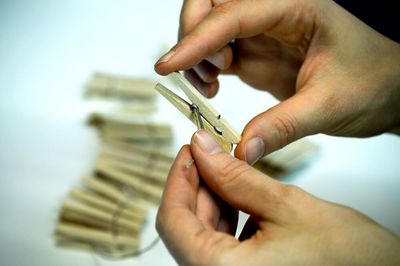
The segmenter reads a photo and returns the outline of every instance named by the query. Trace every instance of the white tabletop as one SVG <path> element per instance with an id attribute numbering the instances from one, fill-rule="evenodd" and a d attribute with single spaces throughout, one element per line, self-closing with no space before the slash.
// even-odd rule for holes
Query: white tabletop
<path id="1" fill-rule="evenodd" d="M 98 145 L 96 134 L 83 124 L 92 106 L 82 97 L 83 85 L 95 71 L 159 78 L 153 73 L 153 64 L 160 52 L 175 44 L 181 1 L 141 1 L 129 0 L 109 1 L 81 0 L 47 1 L 43 0 L 29 1 L 0 1 L 0 130 L 0 204 L 1 208 L 0 233 L 0 265 L 176 265 L 162 243 L 140 257 L 117 262 L 104 260 L 88 253 L 56 247 L 52 235 L 60 202 L 72 186 L 79 183 L 80 177 L 91 170 Z M 366 139 L 336 138 L 319 135 L 308 138 L 320 145 L 319 155 L 309 165 L 286 180 L 322 198 L 351 206 L 368 215 L 400 236 L 400 138 L 388 135 Z M 271 106 L 275 101 L 268 95 L 251 90 L 234 77 L 223 77 L 221 81 L 221 92 L 212 102 L 240 132 L 251 117 Z M 160 114 L 157 119 L 174 123 L 176 137 L 175 150 L 188 141 L 195 128 L 169 104 L 160 99 Z M 154 230 L 154 210 L 144 233 L 144 241 L 150 241 L 156 234 Z"/>

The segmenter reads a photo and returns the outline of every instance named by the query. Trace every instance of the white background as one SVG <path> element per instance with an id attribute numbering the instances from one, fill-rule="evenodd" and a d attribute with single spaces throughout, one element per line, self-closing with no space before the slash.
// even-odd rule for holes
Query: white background
<path id="1" fill-rule="evenodd" d="M 82 97 L 83 87 L 94 71 L 158 78 L 153 72 L 153 65 L 160 52 L 175 44 L 181 1 L 138 1 L 134 0 L 100 1 L 88 0 L 38 1 L 0 1 L 0 221 L 0 265 L 7 265 L 130 265 L 175 265 L 173 260 L 160 242 L 154 249 L 138 258 L 117 262 L 106 261 L 91 254 L 55 247 L 52 235 L 60 203 L 72 186 L 78 184 L 80 177 L 90 171 L 98 145 L 96 136 L 84 123 L 91 106 Z M 368 139 L 335 138 L 324 136 L 314 136 L 309 138 L 320 145 L 320 153 L 311 164 L 286 180 L 322 198 L 354 207 L 400 235 L 400 138 L 388 134 Z M 221 92 L 212 102 L 225 117 L 240 131 L 251 117 L 274 104 L 270 96 L 249 89 L 234 77 L 224 77 L 221 81 Z M 160 99 L 160 115 L 157 119 L 174 122 L 176 137 L 175 149 L 188 142 L 195 128 L 169 104 Z M 154 210 L 144 234 L 144 242 L 149 241 L 155 236 L 154 225 Z"/>

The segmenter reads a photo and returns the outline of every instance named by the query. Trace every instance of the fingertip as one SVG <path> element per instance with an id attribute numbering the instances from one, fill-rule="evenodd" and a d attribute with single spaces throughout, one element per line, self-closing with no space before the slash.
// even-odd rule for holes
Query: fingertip
<path id="1" fill-rule="evenodd" d="M 173 69 L 168 69 L 169 64 L 171 60 L 175 57 L 176 53 L 176 49 L 177 45 L 174 46 L 174 47 L 169 50 L 169 51 L 159 58 L 157 62 L 155 63 L 154 68 L 157 73 L 161 75 L 166 75 L 173 71 Z"/>
<path id="2" fill-rule="evenodd" d="M 267 130 L 262 120 L 258 120 L 256 116 L 248 123 L 242 133 L 242 137 L 240 143 L 238 143 L 234 152 L 235 157 L 241 160 L 245 161 L 250 165 L 255 164 L 258 160 L 272 152 L 277 149 L 275 146 L 271 147 L 268 142 L 269 138 L 269 134 L 264 132 Z"/>
<path id="3" fill-rule="evenodd" d="M 191 147 L 195 147 L 194 151 L 196 151 L 198 147 L 199 148 L 200 148 L 202 152 L 207 152 L 205 153 L 212 154 L 222 152 L 224 151 L 221 147 L 210 133 L 203 129 L 199 129 L 192 135 L 191 142 Z"/>
<path id="4" fill-rule="evenodd" d="M 235 156 L 246 161 L 251 164 L 253 163 L 262 157 L 280 149 L 298 139 L 309 134 L 310 133 L 304 130 L 307 120 L 303 117 L 311 117 L 305 115 L 304 108 L 302 110 L 301 106 L 305 106 L 302 100 L 300 100 L 299 96 L 294 96 L 289 99 L 259 114 L 249 121 L 245 127 L 242 134 L 242 139 L 235 151 Z"/>
<path id="5" fill-rule="evenodd" d="M 154 67 L 154 71 L 158 74 L 164 76 L 165 76 L 171 73 L 176 70 L 173 65 L 170 61 L 166 61 L 160 62 L 159 61 L 155 63 Z"/>
<path id="6" fill-rule="evenodd" d="M 205 83 L 201 81 L 201 79 L 193 69 L 189 69 L 184 72 L 184 75 L 187 80 L 204 96 L 207 97 L 207 92 L 205 87 Z"/>
<path id="7" fill-rule="evenodd" d="M 182 146 L 178 153 L 176 157 L 176 161 L 179 160 L 181 160 L 182 157 L 187 158 L 185 157 L 191 156 L 190 149 L 190 145 L 186 144 Z"/>
<path id="8" fill-rule="evenodd" d="M 265 146 L 264 142 L 262 138 L 258 136 L 252 138 L 245 143 L 245 148 L 244 152 L 245 160 L 249 165 L 253 165 L 254 164 L 265 155 Z"/>
<path id="9" fill-rule="evenodd" d="M 195 195 L 198 188 L 199 182 L 199 177 L 197 172 L 197 168 L 195 167 L 193 157 L 189 145 L 184 145 L 180 150 L 177 155 L 175 160 L 169 172 L 167 180 L 165 185 L 165 189 L 163 195 L 162 205 L 167 208 L 173 208 L 171 207 L 181 206 L 189 209 L 194 211 L 195 205 Z"/>
<path id="10" fill-rule="evenodd" d="M 205 97 L 210 98 L 211 98 L 215 97 L 218 92 L 219 88 L 219 83 L 218 79 L 216 80 L 215 81 L 211 83 L 207 83 L 207 96 Z"/>
<path id="11" fill-rule="evenodd" d="M 205 97 L 210 98 L 215 96 L 217 92 L 219 87 L 219 83 L 218 80 L 213 81 L 215 82 L 207 83 L 203 82 L 201 79 L 193 69 L 192 69 L 185 71 L 184 75 L 195 88 Z"/>
<path id="12" fill-rule="evenodd" d="M 264 120 L 259 118 L 262 115 L 258 115 L 248 122 L 243 131 L 241 140 L 236 147 L 234 153 L 235 157 L 241 160 L 245 161 L 251 165 L 264 156 L 272 152 L 266 144 L 268 144 L 266 140 L 267 139 L 266 134 L 267 129 Z"/>
<path id="13" fill-rule="evenodd" d="M 178 153 L 178 157 L 181 153 L 186 155 L 187 154 L 191 156 L 190 149 L 190 145 L 188 144 L 184 144 L 186 145 L 183 145 Z"/>
<path id="14" fill-rule="evenodd" d="M 244 161 L 245 160 L 244 151 L 244 147 L 243 149 L 244 144 L 243 139 L 241 141 L 236 147 L 234 151 L 234 156 L 239 159 Z"/>
<path id="15" fill-rule="evenodd" d="M 209 56 L 204 60 L 206 60 L 216 67 L 221 70 L 225 70 L 229 68 L 229 67 L 232 63 L 233 59 L 233 53 L 231 47 L 227 45 L 217 52 Z"/>
<path id="16" fill-rule="evenodd" d="M 156 63 L 154 66 L 154 71 L 158 74 L 164 76 L 168 75 L 170 72 L 167 71 L 163 65 L 163 63 Z"/>
<path id="17" fill-rule="evenodd" d="M 193 161 L 193 157 L 191 152 L 190 145 L 186 144 L 179 151 L 173 168 L 171 168 L 171 174 L 173 170 L 178 171 L 184 174 L 184 178 L 190 181 L 191 177 L 189 176 L 193 175 L 193 171 L 196 169 L 192 169 Z"/>
<path id="18" fill-rule="evenodd" d="M 220 71 L 217 67 L 206 61 L 202 61 L 201 63 L 197 65 L 193 68 L 194 70 L 204 83 L 210 83 L 215 82 Z"/>

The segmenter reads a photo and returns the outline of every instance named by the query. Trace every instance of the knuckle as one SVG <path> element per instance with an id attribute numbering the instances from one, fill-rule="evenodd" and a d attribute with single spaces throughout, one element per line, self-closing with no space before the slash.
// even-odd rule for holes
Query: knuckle
<path id="1" fill-rule="evenodd" d="M 162 209 L 160 208 L 158 212 L 156 217 L 156 221 L 155 225 L 156 229 L 160 236 L 163 236 L 164 229 L 165 223 L 164 224 L 165 219 Z"/>
<path id="2" fill-rule="evenodd" d="M 235 8 L 236 4 L 235 1 L 227 1 L 223 3 L 221 3 L 216 5 L 213 10 L 215 13 L 224 14 L 228 14 L 232 12 Z"/>
<path id="3" fill-rule="evenodd" d="M 238 181 L 240 179 L 246 176 L 250 173 L 251 169 L 247 163 L 243 161 L 236 159 L 235 159 L 226 164 L 222 167 L 220 168 L 218 172 L 218 176 L 217 180 L 220 185 L 225 186 L 234 186 Z"/>
<path id="4" fill-rule="evenodd" d="M 288 114 L 281 114 L 277 116 L 276 115 L 275 124 L 276 125 L 274 125 L 277 130 L 280 143 L 280 147 L 282 147 L 288 144 L 293 141 L 297 138 L 297 128 L 298 124 L 295 118 L 292 116 Z"/>
<path id="5" fill-rule="evenodd" d="M 233 28 L 236 30 L 236 35 L 240 35 L 241 34 L 246 23 L 241 18 L 238 14 L 238 10 L 240 10 L 241 9 L 240 4 L 242 4 L 238 1 L 236 1 L 230 0 L 232 1 L 227 1 L 216 5 L 213 9 L 213 13 L 219 16 L 221 20 L 223 20 L 227 21 L 227 18 L 231 18 L 234 19 L 235 23 Z"/>
<path id="6" fill-rule="evenodd" d="M 293 196 L 297 196 L 297 195 L 301 194 L 302 189 L 301 189 L 297 186 L 290 184 L 284 184 L 286 185 L 282 185 L 280 190 L 281 196 L 282 198 L 289 199 L 293 198 Z"/>
<path id="7" fill-rule="evenodd" d="M 292 187 L 293 186 L 289 185 L 280 184 L 280 185 L 274 187 L 273 191 L 269 191 L 266 196 L 266 200 L 268 200 L 269 207 L 269 211 L 279 213 L 285 213 L 290 212 L 293 208 L 292 204 L 293 202 L 292 194 L 293 192 Z"/>
<path id="8" fill-rule="evenodd" d="M 323 131 L 333 135 L 342 135 L 348 133 L 345 128 L 348 126 L 349 122 L 354 119 L 354 114 L 356 114 L 356 110 L 352 110 L 351 115 L 342 115 L 345 114 L 349 114 L 348 110 L 348 106 L 354 106 L 345 100 L 341 99 L 336 95 L 331 95 L 329 94 L 324 97 L 326 98 L 321 98 L 324 104 L 319 108 L 324 111 L 321 114 L 320 119 L 326 121 L 331 121 L 331 123 L 320 123 L 321 125 L 320 131 Z"/>
<path id="9" fill-rule="evenodd" d="M 310 202 L 310 197 L 307 196 L 309 195 L 303 191 L 300 187 L 294 185 L 288 184 L 281 184 L 281 185 L 276 195 L 279 202 L 279 206 L 289 212 L 295 213 L 298 212 L 299 207 L 303 205 L 307 202 Z"/>

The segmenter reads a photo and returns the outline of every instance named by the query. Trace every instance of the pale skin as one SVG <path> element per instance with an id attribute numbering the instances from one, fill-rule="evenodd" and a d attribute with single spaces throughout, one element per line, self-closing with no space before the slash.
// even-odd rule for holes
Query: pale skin
<path id="1" fill-rule="evenodd" d="M 400 131 L 400 45 L 379 34 L 330 0 L 313 1 L 309 0 L 256 0 L 226 1 L 186 0 L 183 5 L 180 30 L 182 38 L 167 56 L 160 59 L 154 68 L 158 73 L 164 75 L 177 70 L 189 70 L 188 75 L 196 86 L 208 96 L 216 95 L 218 85 L 217 76 L 220 72 L 234 74 L 253 87 L 267 91 L 283 101 L 278 105 L 253 118 L 247 125 L 242 134 L 243 138 L 235 151 L 235 156 L 252 163 L 262 156 L 280 148 L 295 140 L 308 135 L 319 133 L 342 136 L 367 137 L 390 131 Z M 232 39 L 236 40 L 234 45 L 230 44 Z"/>
<path id="2" fill-rule="evenodd" d="M 179 265 L 400 265 L 400 239 L 365 216 L 350 208 L 321 200 L 294 186 L 286 185 L 260 173 L 245 162 L 231 156 L 224 152 L 206 131 L 198 131 L 194 135 L 190 146 L 184 146 L 179 153 L 170 171 L 157 218 L 157 229 L 162 239 Z M 242 232 L 240 240 L 234 238 L 233 234 L 235 230 L 237 221 L 234 209 L 245 211 L 251 215 Z M 193 160 L 195 164 L 188 168 L 185 163 Z"/>
<path id="3" fill-rule="evenodd" d="M 198 265 L 400 265 L 400 242 L 398 238 L 361 214 L 351 209 L 318 199 L 298 188 L 282 184 L 254 170 L 241 159 L 251 164 L 263 156 L 299 138 L 316 133 L 344 136 L 366 137 L 388 132 L 400 132 L 400 45 L 381 35 L 329 0 L 312 1 L 308 0 L 250 0 L 234 1 L 186 0 L 181 15 L 180 40 L 170 53 L 160 59 L 154 68 L 160 75 L 179 70 L 187 70 L 187 76 L 207 96 L 211 97 L 217 94 L 219 73 L 235 74 L 252 87 L 270 92 L 283 102 L 250 120 L 242 134 L 243 138 L 235 150 L 236 159 L 218 150 L 218 146 L 202 131 L 195 133 L 190 148 L 186 146 L 181 150 L 170 173 L 158 217 L 157 226 L 161 236 L 174 257 L 181 264 Z M 252 218 L 239 242 L 232 235 L 236 222 L 232 207 L 249 213 Z M 184 160 L 194 160 L 196 164 L 190 168 L 184 168 Z M 199 175 L 206 184 L 199 183 Z M 206 147 L 213 147 L 211 153 Z"/>

